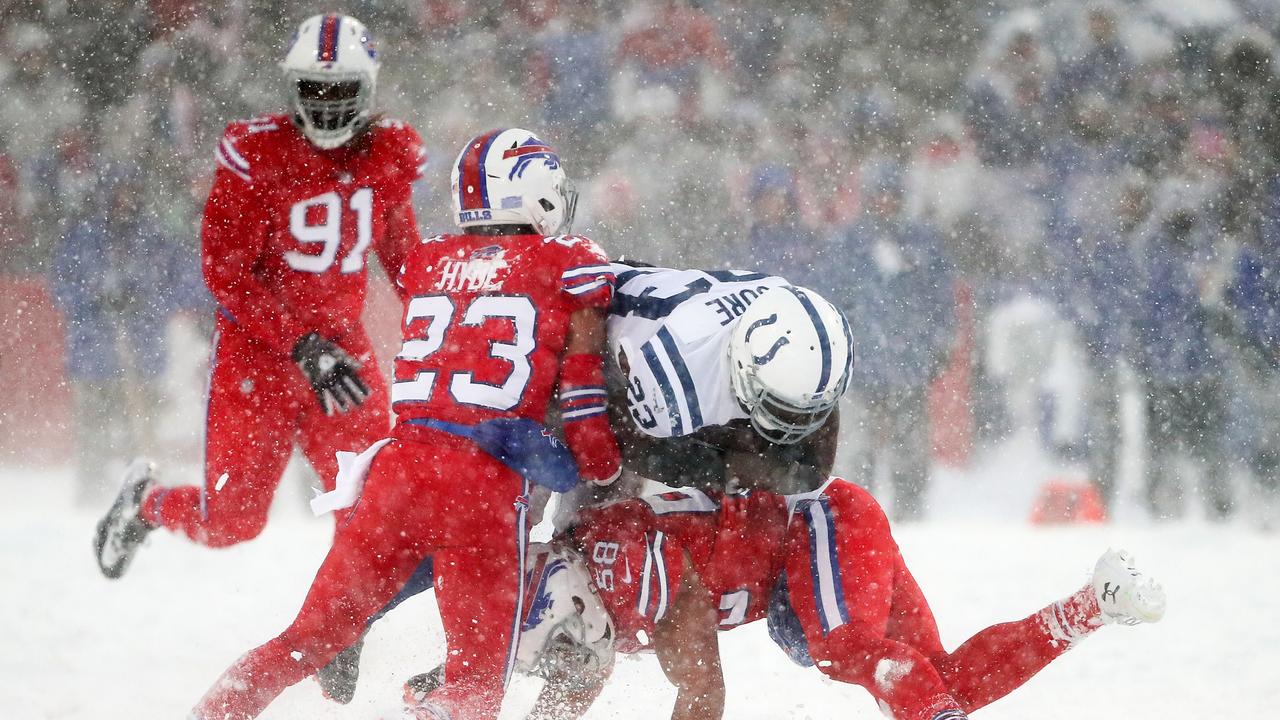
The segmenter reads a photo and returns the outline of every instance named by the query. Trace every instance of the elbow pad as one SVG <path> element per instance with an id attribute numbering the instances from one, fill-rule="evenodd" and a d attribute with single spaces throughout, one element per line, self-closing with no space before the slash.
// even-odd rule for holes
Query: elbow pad
<path id="1" fill-rule="evenodd" d="M 605 386 L 602 356 L 583 353 L 567 356 L 563 362 L 560 375 L 559 407 L 566 441 L 578 464 L 580 476 L 585 480 L 600 485 L 609 485 L 621 474 L 621 461 L 619 449 L 609 423 L 607 390 Z"/>

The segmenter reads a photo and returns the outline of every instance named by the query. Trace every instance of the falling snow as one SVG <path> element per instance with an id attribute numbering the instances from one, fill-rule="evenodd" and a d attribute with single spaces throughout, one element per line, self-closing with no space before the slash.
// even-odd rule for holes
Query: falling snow
<path id="1" fill-rule="evenodd" d="M 848 315 L 858 358 L 842 417 L 835 472 L 875 490 L 951 644 L 993 621 L 1021 617 L 1074 590 L 1107 545 L 1128 546 L 1167 584 L 1170 616 L 1160 626 L 1105 629 L 982 717 L 1254 717 L 1275 711 L 1280 644 L 1272 618 L 1280 577 L 1280 387 L 1280 0 L 873 0 L 858 3 L 810 0 L 352 0 L 339 8 L 364 20 L 382 63 L 374 105 L 421 134 L 428 158 L 411 200 L 423 235 L 452 230 L 451 162 L 466 140 L 495 127 L 527 127 L 555 146 L 581 196 L 574 228 L 617 256 L 670 267 L 761 270 L 818 291 Z M 281 61 L 296 23 L 334 3 L 248 0 L 7 0 L 0 5 L 0 494 L 17 510 L 0 529 L 0 716 L 22 718 L 180 717 L 237 654 L 277 633 L 294 613 L 330 538 L 328 518 L 310 518 L 301 495 L 324 484 L 296 457 L 261 539 L 213 554 L 169 537 L 152 537 L 127 581 L 107 583 L 88 553 L 93 529 L 134 455 L 155 457 L 165 485 L 198 482 L 205 429 L 205 395 L 217 309 L 201 275 L 201 217 L 227 123 L 289 109 Z M 729 718 L 880 717 L 868 693 L 792 666 L 755 625 L 725 637 Z M 371 635 L 360 695 L 347 709 L 324 702 L 311 682 L 290 689 L 265 717 L 368 717 L 395 712 L 401 680 L 431 668 L 445 653 L 433 601 L 422 597 L 392 615 Z M 625 660 L 590 718 L 664 717 L 673 697 L 652 657 Z M 372 263 L 363 317 L 386 375 L 399 346 L 400 307 L 383 270 Z M 505 260 L 469 260 L 464 279 L 486 287 Z M 521 717 L 537 682 L 519 678 L 503 717 Z M 212 490 L 232 492 L 239 476 L 221 473 Z M 247 398 L 262 389 L 247 377 L 236 387 Z"/>

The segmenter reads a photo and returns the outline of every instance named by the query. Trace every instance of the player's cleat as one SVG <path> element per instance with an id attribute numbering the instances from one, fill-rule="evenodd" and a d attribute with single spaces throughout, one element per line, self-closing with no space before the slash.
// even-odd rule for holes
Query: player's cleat
<path id="1" fill-rule="evenodd" d="M 126 471 L 122 486 L 116 499 L 109 511 L 98 524 L 95 540 L 95 553 L 101 571 L 107 578 L 114 579 L 121 577 L 127 569 L 140 545 L 153 528 L 140 518 L 141 505 L 148 491 L 154 483 L 154 464 L 145 458 L 135 458 Z"/>
<path id="2" fill-rule="evenodd" d="M 317 672 L 315 677 L 326 697 L 339 704 L 349 704 L 354 697 L 359 675 L 361 654 L 364 640 L 363 635 L 359 640 L 341 652 Z"/>
<path id="3" fill-rule="evenodd" d="M 1163 616 L 1166 608 L 1166 596 L 1162 587 L 1135 567 L 1132 556 L 1124 550 L 1108 550 L 1097 562 L 1092 579 L 1092 584 L 1103 622 L 1129 625 L 1158 622 Z"/>
<path id="4" fill-rule="evenodd" d="M 400 720 L 452 720 L 452 714 L 442 707 L 436 704 L 428 702 L 424 702 L 404 708 Z"/>
<path id="5" fill-rule="evenodd" d="M 444 665 L 442 664 L 428 672 L 413 676 L 404 684 L 404 703 L 411 708 L 422 703 L 429 694 L 439 688 L 443 683 Z"/>

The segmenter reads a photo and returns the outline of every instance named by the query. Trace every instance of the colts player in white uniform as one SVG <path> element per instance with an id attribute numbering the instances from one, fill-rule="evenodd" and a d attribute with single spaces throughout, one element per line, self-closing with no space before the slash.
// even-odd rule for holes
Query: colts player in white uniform
<path id="1" fill-rule="evenodd" d="M 613 404 L 624 409 L 632 422 L 615 422 L 628 467 L 638 474 L 668 484 L 720 488 L 725 486 L 723 453 L 737 451 L 755 456 L 770 470 L 754 481 L 738 476 L 750 486 L 785 493 L 814 489 L 827 480 L 834 457 L 838 425 L 836 407 L 850 380 L 854 354 L 848 319 L 814 291 L 792 286 L 784 278 L 752 272 L 677 270 L 615 264 L 616 288 L 608 322 L 609 348 L 625 382 L 626 401 Z"/>
<path id="2" fill-rule="evenodd" d="M 789 285 L 784 279 L 757 273 L 639 268 L 615 264 L 613 270 L 619 274 L 608 323 L 609 339 L 613 356 L 626 371 L 631 418 L 644 433 L 657 437 L 675 437 L 691 434 L 708 425 L 718 425 L 747 417 L 731 392 L 727 359 L 728 336 L 745 310 L 766 290 Z"/>

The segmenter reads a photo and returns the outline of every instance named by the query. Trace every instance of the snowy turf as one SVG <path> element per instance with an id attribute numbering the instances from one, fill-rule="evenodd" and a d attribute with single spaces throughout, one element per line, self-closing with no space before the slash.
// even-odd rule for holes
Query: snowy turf
<path id="1" fill-rule="evenodd" d="M 1131 720 L 1269 717 L 1280 704 L 1280 537 L 1257 532 L 1240 523 L 1219 527 L 1192 520 L 1157 527 L 1135 520 L 1117 526 L 1034 529 L 1020 521 L 1028 492 L 1012 484 L 1025 465 L 984 484 L 955 474 L 942 477 L 933 495 L 935 521 L 897 528 L 897 539 L 934 609 L 949 648 L 993 622 L 1020 618 L 1082 585 L 1097 554 L 1113 543 L 1125 546 L 1167 587 L 1170 608 L 1163 624 L 1133 628 L 1105 628 L 1009 697 L 975 715 L 983 719 L 1053 720 L 1104 717 Z M 123 581 L 101 579 L 91 557 L 91 534 L 98 511 L 71 510 L 69 472 L 0 469 L 0 494 L 10 506 L 0 536 L 0 717 L 13 719 L 122 720 L 181 718 L 225 667 L 244 651 L 272 636 L 290 621 L 326 548 L 330 521 L 307 518 L 299 491 L 282 491 L 267 531 L 251 544 L 213 552 L 157 532 Z M 720 635 L 728 685 L 728 718 L 882 718 L 865 692 L 791 665 L 758 623 Z M 443 653 L 433 600 L 422 596 L 403 606 L 375 628 L 367 644 L 359 693 L 350 707 L 329 704 L 310 680 L 287 691 L 262 717 L 282 719 L 394 718 L 403 679 L 437 664 Z M 651 655 L 624 659 L 590 718 L 667 718 L 673 695 Z M 513 690 L 504 717 L 519 718 L 537 689 L 537 682 L 523 677 Z"/>

